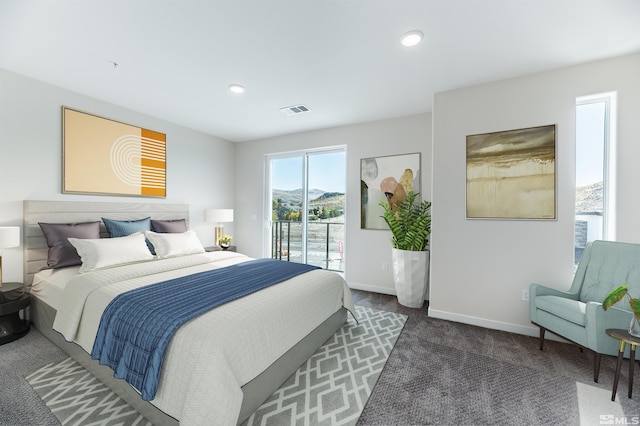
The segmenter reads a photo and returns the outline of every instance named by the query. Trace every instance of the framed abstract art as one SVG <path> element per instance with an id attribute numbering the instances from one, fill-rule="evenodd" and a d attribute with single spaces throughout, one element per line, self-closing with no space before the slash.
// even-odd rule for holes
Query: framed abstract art
<path id="1" fill-rule="evenodd" d="M 466 218 L 471 219 L 541 219 L 552 220 L 556 219 L 556 124 L 529 128 L 466 136 Z"/>
<path id="2" fill-rule="evenodd" d="M 384 211 L 379 202 L 399 202 L 403 200 L 405 194 L 412 191 L 418 193 L 420 192 L 420 183 L 421 157 L 420 153 L 407 154 L 365 158 L 361 159 L 361 229 L 378 229 L 389 230 L 388 226 L 382 217 Z"/>
<path id="3" fill-rule="evenodd" d="M 108 119 L 62 106 L 63 124 L 63 183 L 63 193 L 153 197 L 166 197 L 166 135 L 159 132 Z"/>

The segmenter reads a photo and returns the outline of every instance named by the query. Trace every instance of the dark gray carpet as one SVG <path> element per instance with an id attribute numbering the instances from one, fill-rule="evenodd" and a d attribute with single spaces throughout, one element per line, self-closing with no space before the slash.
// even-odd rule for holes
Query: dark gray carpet
<path id="1" fill-rule="evenodd" d="M 421 309 L 412 309 L 399 306 L 394 297 L 364 292 L 354 291 L 355 304 L 407 314 L 408 319 L 357 425 L 558 425 L 601 424 L 600 415 L 606 416 L 617 412 L 596 412 L 585 418 L 585 403 L 594 403 L 593 399 L 579 400 L 577 387 L 595 389 L 595 405 L 608 410 L 612 403 L 619 407 L 624 413 L 617 413 L 618 424 L 632 424 L 640 418 L 640 369 L 636 367 L 634 398 L 627 398 L 627 380 L 628 362 L 624 362 L 616 403 L 610 402 L 615 363 L 615 357 L 603 357 L 599 383 L 593 383 L 592 352 L 582 353 L 573 345 L 546 340 L 544 352 L 539 351 L 538 339 L 520 335 L 429 318 L 426 306 Z"/>
<path id="2" fill-rule="evenodd" d="M 29 334 L 18 340 L 0 346 L 0 425 L 15 426 L 31 426 L 35 425 L 44 426 L 61 424 L 23 377 L 49 363 L 63 360 L 68 356 L 37 331 L 32 328 Z"/>
<path id="3" fill-rule="evenodd" d="M 577 405 L 573 406 L 576 394 L 575 386 L 563 377 L 546 374 L 525 367 L 499 362 L 489 357 L 463 351 L 457 351 L 450 347 L 433 344 L 420 350 L 404 351 L 388 363 L 386 372 L 391 375 L 384 382 L 380 381 L 375 389 L 376 399 L 372 399 L 359 424 L 501 424 L 535 425 L 550 424 L 579 424 Z M 548 404 L 546 396 L 549 388 L 553 388 L 554 398 L 553 404 Z"/>

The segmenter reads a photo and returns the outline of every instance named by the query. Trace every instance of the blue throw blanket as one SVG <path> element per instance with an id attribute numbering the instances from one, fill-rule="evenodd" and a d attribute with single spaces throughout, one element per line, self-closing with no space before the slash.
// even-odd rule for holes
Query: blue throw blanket
<path id="1" fill-rule="evenodd" d="M 91 357 L 114 370 L 114 376 L 125 380 L 140 391 L 143 400 L 152 400 L 155 396 L 166 348 L 178 328 L 188 321 L 218 306 L 319 267 L 270 259 L 259 259 L 211 271 L 204 272 L 170 280 L 129 291 L 115 297 L 103 312 Z"/>

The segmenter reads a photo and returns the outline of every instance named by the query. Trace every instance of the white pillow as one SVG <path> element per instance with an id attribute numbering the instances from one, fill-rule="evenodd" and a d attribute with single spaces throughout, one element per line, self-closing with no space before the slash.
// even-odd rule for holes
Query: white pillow
<path id="1" fill-rule="evenodd" d="M 158 233 L 151 231 L 145 231 L 146 237 L 150 240 L 154 247 L 156 254 L 159 259 L 176 256 L 201 253 L 205 251 L 195 231 L 190 230 L 182 233 Z"/>
<path id="2" fill-rule="evenodd" d="M 124 237 L 93 239 L 68 238 L 69 242 L 75 247 L 82 261 L 82 265 L 79 271 L 81 273 L 89 272 L 101 268 L 122 264 L 146 260 L 150 260 L 154 258 L 147 246 L 144 234 L 141 231 Z"/>

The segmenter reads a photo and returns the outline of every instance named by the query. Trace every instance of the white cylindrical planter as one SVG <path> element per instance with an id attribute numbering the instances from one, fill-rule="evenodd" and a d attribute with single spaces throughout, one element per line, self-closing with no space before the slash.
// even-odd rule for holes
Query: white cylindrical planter
<path id="1" fill-rule="evenodd" d="M 395 286 L 399 303 L 405 306 L 413 308 L 419 308 L 423 306 L 427 291 L 429 251 L 409 251 L 392 248 L 392 263 Z"/>

